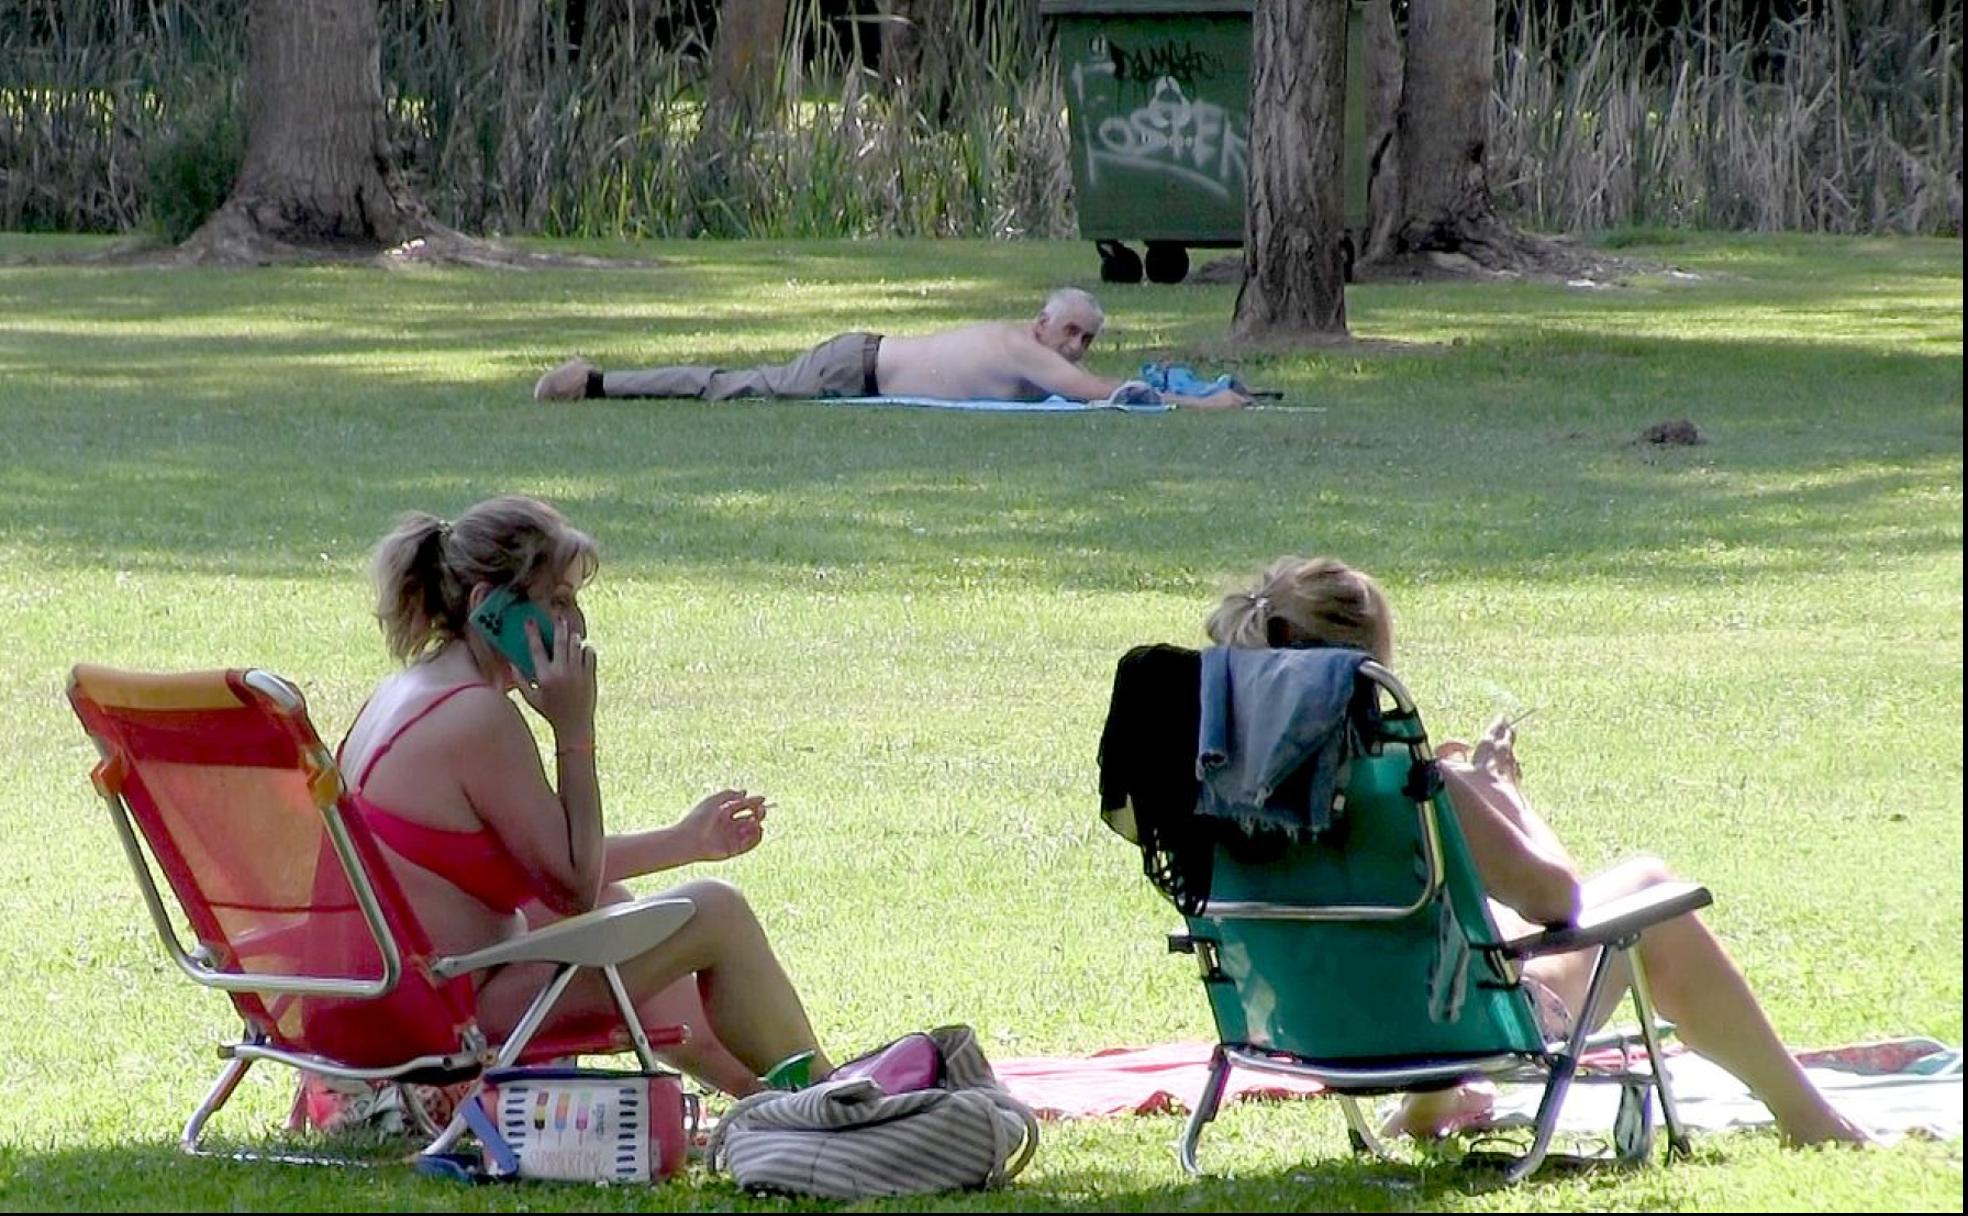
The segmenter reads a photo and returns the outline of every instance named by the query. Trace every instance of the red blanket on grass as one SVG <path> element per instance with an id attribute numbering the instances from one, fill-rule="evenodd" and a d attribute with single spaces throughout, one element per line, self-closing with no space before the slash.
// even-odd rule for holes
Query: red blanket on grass
<path id="1" fill-rule="evenodd" d="M 994 1072 L 1013 1094 L 1045 1119 L 1188 1112 L 1205 1085 L 1212 1045 L 1206 1042 L 1182 1042 L 1154 1047 L 1109 1049 L 1088 1057 L 1012 1058 L 993 1062 Z M 1923 1038 L 1870 1043 L 1796 1053 L 1805 1066 L 1876 1075 L 1932 1071 L 1921 1063 L 1934 1060 L 1944 1045 Z M 1232 1071 L 1224 1103 L 1248 1098 L 1281 1099 L 1312 1096 L 1322 1092 L 1316 1081 L 1240 1069 Z M 1587 1056 L 1587 1064 L 1617 1061 L 1616 1048 Z M 1672 1041 L 1666 1048 L 1671 1057 L 1685 1049 Z"/>

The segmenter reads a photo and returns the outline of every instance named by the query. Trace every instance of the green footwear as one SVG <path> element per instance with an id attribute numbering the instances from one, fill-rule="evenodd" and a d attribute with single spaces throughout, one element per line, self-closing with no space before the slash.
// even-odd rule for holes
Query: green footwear
<path id="1" fill-rule="evenodd" d="M 769 1089 L 789 1091 L 803 1089 L 811 1083 L 811 1065 L 816 1053 L 811 1049 L 790 1056 L 776 1064 L 759 1079 Z"/>

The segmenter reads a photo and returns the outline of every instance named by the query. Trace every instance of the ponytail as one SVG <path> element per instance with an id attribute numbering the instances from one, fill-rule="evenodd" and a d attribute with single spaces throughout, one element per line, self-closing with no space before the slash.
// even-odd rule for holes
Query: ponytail
<path id="1" fill-rule="evenodd" d="M 1264 648 L 1270 645 L 1267 630 L 1272 608 L 1270 599 L 1256 591 L 1240 591 L 1227 594 L 1208 618 L 1206 628 L 1209 637 L 1219 645 L 1238 648 Z"/>
<path id="2" fill-rule="evenodd" d="M 400 516 L 394 528 L 378 543 L 371 558 L 370 575 L 377 591 L 376 614 L 391 656 L 405 662 L 423 652 L 440 631 L 455 632 L 463 613 L 451 611 L 445 594 L 444 545 L 450 528 L 444 521 L 428 512 L 410 512 Z"/>

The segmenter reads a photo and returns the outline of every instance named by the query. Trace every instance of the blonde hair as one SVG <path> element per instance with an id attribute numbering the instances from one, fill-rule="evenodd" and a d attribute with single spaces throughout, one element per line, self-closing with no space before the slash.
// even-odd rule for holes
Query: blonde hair
<path id="1" fill-rule="evenodd" d="M 1392 614 L 1383 590 L 1371 577 L 1333 558 L 1282 557 L 1273 562 L 1248 590 L 1229 592 L 1209 616 L 1205 630 L 1216 644 L 1229 647 L 1316 646 L 1344 647 L 1365 651 L 1385 665 L 1392 662 Z"/>
<path id="2" fill-rule="evenodd" d="M 406 512 L 372 552 L 369 572 L 377 593 L 376 614 L 392 656 L 406 663 L 464 633 L 473 589 L 478 584 L 530 586 L 543 575 L 572 571 L 577 584 L 587 581 L 598 566 L 598 549 L 590 536 L 570 526 L 553 506 L 527 496 L 505 496 L 478 503 L 448 522 L 426 512 Z"/>

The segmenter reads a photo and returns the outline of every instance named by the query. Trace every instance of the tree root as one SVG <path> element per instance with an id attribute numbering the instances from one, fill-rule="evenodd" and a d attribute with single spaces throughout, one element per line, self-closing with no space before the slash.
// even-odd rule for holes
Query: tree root
<path id="1" fill-rule="evenodd" d="M 1626 278 L 1649 269 L 1636 262 L 1597 252 L 1572 240 L 1525 233 L 1490 215 L 1429 226 L 1411 225 L 1396 237 L 1390 250 L 1378 253 L 1359 265 L 1356 272 L 1361 281 L 1435 280 L 1456 278 L 1527 279 L 1568 282 L 1584 279 L 1601 282 Z"/>
<path id="2" fill-rule="evenodd" d="M 178 246 L 126 242 L 102 252 L 19 259 L 21 263 L 169 267 L 207 266 L 244 267 L 338 264 L 400 270 L 431 266 L 523 270 L 572 269 L 645 269 L 665 264 L 657 258 L 606 257 L 517 249 L 495 241 L 469 236 L 430 220 L 414 221 L 404 225 L 405 237 L 394 243 L 337 240 L 308 243 L 288 241 L 264 232 L 241 211 L 226 207 Z"/>

